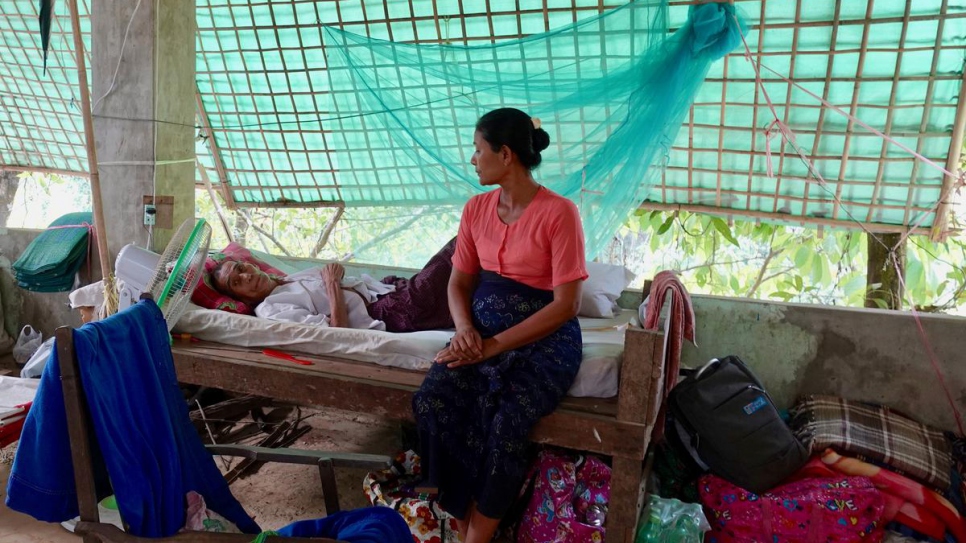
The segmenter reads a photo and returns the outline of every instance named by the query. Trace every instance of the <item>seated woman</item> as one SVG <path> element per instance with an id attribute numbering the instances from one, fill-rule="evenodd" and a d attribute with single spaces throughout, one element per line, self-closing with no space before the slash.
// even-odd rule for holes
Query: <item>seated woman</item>
<path id="1" fill-rule="evenodd" d="M 388 276 L 379 283 L 356 280 L 344 285 L 345 268 L 336 262 L 320 268 L 313 268 L 279 279 L 264 272 L 252 264 L 230 259 L 221 262 L 212 272 L 213 284 L 221 293 L 256 307 L 255 316 L 277 320 L 326 326 L 377 329 L 398 332 L 452 328 L 453 324 L 446 305 L 446 292 L 455 244 L 455 238 L 449 242 L 416 274 L 410 279 Z"/>
<path id="2" fill-rule="evenodd" d="M 523 483 L 528 463 L 528 434 L 539 419 L 553 412 L 574 381 L 581 361 L 582 338 L 577 319 L 582 283 L 586 278 L 583 231 L 575 204 L 536 183 L 530 172 L 542 162 L 540 152 L 549 146 L 549 136 L 533 118 L 518 109 L 503 108 L 485 114 L 476 125 L 472 160 L 482 185 L 500 187 L 470 199 L 463 210 L 448 293 L 456 332 L 449 346 L 440 352 L 412 403 L 419 430 L 423 471 L 429 485 L 439 487 L 439 504 L 457 519 L 464 543 L 488 543 Z"/>

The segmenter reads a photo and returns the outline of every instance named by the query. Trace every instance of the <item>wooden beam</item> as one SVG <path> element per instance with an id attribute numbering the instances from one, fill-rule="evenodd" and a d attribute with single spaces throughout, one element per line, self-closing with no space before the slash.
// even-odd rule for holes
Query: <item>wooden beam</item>
<path id="1" fill-rule="evenodd" d="M 334 358 L 305 355 L 300 356 L 315 362 L 316 366 L 297 366 L 277 361 L 254 351 L 215 345 L 193 344 L 189 346 L 176 344 L 172 348 L 177 375 L 180 382 L 214 387 L 243 393 L 260 395 L 307 405 L 325 406 L 368 413 L 397 420 L 412 420 L 411 397 L 422 381 L 424 373 Z M 538 422 L 531 435 L 532 441 L 608 455 L 615 455 L 643 460 L 650 430 L 645 424 L 618 420 L 611 409 L 597 409 L 594 404 L 612 405 L 613 400 L 576 401 L 568 397 L 556 412 Z"/>
<path id="2" fill-rule="evenodd" d="M 196 86 L 195 94 L 198 116 L 201 121 L 217 173 L 218 173 L 221 192 L 226 204 L 228 208 L 233 210 L 237 207 L 229 185 L 226 170 L 209 121 L 208 116 Z"/>
<path id="3" fill-rule="evenodd" d="M 0 164 L 0 171 L 30 172 L 34 172 L 84 178 L 89 178 L 90 176 L 88 172 L 84 172 L 42 167 L 32 166 L 8 165 Z"/>
<path id="4" fill-rule="evenodd" d="M 682 211 L 727 217 L 734 216 L 778 221 L 785 223 L 806 225 L 811 224 L 853 230 L 863 229 L 875 233 L 897 232 L 901 233 L 910 232 L 909 226 L 869 223 L 863 223 L 847 220 L 838 220 L 778 213 L 763 212 L 748 210 L 717 208 L 697 205 L 679 204 L 667 204 L 645 201 L 638 208 L 642 210 Z M 930 229 L 921 227 L 910 230 L 912 234 L 929 235 Z"/>

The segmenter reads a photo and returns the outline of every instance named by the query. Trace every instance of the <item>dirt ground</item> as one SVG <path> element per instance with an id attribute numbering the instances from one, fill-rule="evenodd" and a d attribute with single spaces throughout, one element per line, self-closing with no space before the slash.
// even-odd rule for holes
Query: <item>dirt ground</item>
<path id="1" fill-rule="evenodd" d="M 318 518 L 326 515 L 318 472 L 315 467 L 270 463 L 262 466 L 257 473 L 235 482 L 231 486 L 232 492 L 263 529 L 276 529 L 296 520 Z M 313 429 L 294 444 L 290 448 L 393 455 L 401 447 L 401 433 L 399 424 L 366 415 L 331 409 L 321 410 L 308 410 L 306 421 Z M 364 470 L 336 469 L 337 485 L 342 509 L 351 509 L 369 505 L 363 491 Z M 216 460 L 223 471 L 224 467 L 220 460 Z"/>

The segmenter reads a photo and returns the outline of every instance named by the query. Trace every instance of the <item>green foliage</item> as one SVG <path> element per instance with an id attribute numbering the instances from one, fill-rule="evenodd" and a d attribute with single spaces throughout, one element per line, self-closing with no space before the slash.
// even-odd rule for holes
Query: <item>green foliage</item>
<path id="1" fill-rule="evenodd" d="M 624 264 L 637 274 L 638 283 L 662 270 L 678 270 L 688 288 L 697 293 L 779 300 L 785 302 L 810 303 L 862 307 L 866 298 L 867 234 L 856 231 L 810 228 L 737 220 L 730 222 L 718 217 L 681 212 L 639 211 L 618 233 L 607 256 L 608 261 Z M 966 299 L 966 241 L 955 236 L 943 243 L 934 243 L 921 236 L 912 236 L 907 240 L 906 300 L 927 311 L 955 311 Z M 876 299 L 875 303 L 884 307 L 885 299 Z"/>
<path id="2" fill-rule="evenodd" d="M 92 206 L 89 184 L 87 179 L 32 172 L 23 172 L 18 175 L 19 181 L 17 191 L 10 208 L 10 214 L 4 226 L 16 228 L 44 229 L 57 217 L 71 212 L 90 211 Z"/>

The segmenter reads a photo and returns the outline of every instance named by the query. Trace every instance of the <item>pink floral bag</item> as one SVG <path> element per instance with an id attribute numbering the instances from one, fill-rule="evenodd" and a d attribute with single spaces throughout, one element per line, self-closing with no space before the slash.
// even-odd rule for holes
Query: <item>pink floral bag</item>
<path id="1" fill-rule="evenodd" d="M 544 450 L 539 455 L 532 472 L 534 480 L 534 492 L 526 508 L 517 531 L 517 543 L 599 543 L 603 541 L 605 533 L 603 522 L 609 500 L 611 468 L 595 457 L 575 458 L 559 452 Z"/>
<path id="2" fill-rule="evenodd" d="M 883 496 L 867 477 L 846 477 L 805 479 L 780 486 L 761 495 L 742 489 L 714 475 L 705 475 L 699 482 L 700 498 L 712 529 L 704 540 L 709 543 L 831 543 L 852 543 L 881 541 L 883 529 L 880 521 L 884 506 Z"/>

